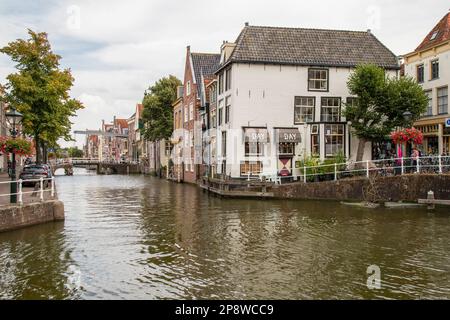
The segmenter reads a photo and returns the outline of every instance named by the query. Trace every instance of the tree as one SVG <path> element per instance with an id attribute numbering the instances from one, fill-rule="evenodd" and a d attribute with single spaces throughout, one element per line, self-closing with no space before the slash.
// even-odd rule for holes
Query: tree
<path id="1" fill-rule="evenodd" d="M 76 147 L 69 147 L 67 150 L 68 154 L 70 158 L 81 158 L 85 155 L 84 154 L 83 150 L 82 150 L 75 146 Z"/>
<path id="2" fill-rule="evenodd" d="M 43 157 L 41 149 L 44 153 L 45 159 L 47 147 L 56 147 L 58 139 L 62 138 L 67 141 L 72 140 L 70 133 L 71 126 L 70 117 L 75 116 L 77 111 L 84 106 L 77 100 L 70 98 L 69 93 L 74 81 L 70 69 L 59 70 L 60 56 L 53 53 L 46 32 L 37 33 L 29 29 L 28 33 L 30 38 L 26 40 L 19 39 L 0 49 L 1 52 L 9 56 L 16 64 L 17 72 L 7 76 L 5 100 L 10 106 L 15 108 L 23 114 L 23 133 L 31 136 L 35 139 L 36 147 L 36 161 L 40 163 Z"/>
<path id="3" fill-rule="evenodd" d="M 428 103 L 428 99 L 421 86 L 416 81 L 409 77 L 403 77 L 399 79 L 386 77 L 385 70 L 375 65 L 368 64 L 357 66 L 350 76 L 347 84 L 351 95 L 357 96 L 357 103 L 353 104 L 346 104 L 343 114 L 351 124 L 354 133 L 359 139 L 356 161 L 362 161 L 365 146 L 367 141 L 377 141 L 385 138 L 397 127 L 408 127 L 422 115 L 425 111 Z M 404 115 L 406 111 L 411 114 L 411 118 L 407 119 Z"/>
<path id="4" fill-rule="evenodd" d="M 177 87 L 182 84 L 180 80 L 174 76 L 170 75 L 159 80 L 144 93 L 143 104 L 143 125 L 142 132 L 145 138 L 151 141 L 155 141 L 169 138 L 171 136 L 173 129 L 173 116 L 172 103 L 176 100 L 177 94 Z"/>

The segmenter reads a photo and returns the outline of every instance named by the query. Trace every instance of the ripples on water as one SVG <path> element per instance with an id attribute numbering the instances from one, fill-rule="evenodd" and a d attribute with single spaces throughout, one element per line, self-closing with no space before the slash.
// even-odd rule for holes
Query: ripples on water
<path id="1" fill-rule="evenodd" d="M 84 171 L 72 177 L 57 177 L 58 194 L 65 204 L 67 220 L 63 223 L 52 223 L 12 232 L 0 234 L 0 298 L 101 299 L 169 299 L 173 298 L 192 299 L 219 298 L 226 299 L 399 298 L 450 298 L 450 240 L 450 214 L 443 209 L 431 214 L 424 210 L 370 210 L 344 207 L 334 202 L 271 201 L 224 199 L 209 197 L 194 186 L 178 184 L 142 176 L 100 176 L 83 174 Z M 366 288 L 367 268 L 371 265 L 379 265 L 382 275 L 382 289 L 373 291 Z"/>

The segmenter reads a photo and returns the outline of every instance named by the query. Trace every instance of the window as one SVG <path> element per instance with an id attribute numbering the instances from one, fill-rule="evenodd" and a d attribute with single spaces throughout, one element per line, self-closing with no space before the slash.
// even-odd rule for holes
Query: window
<path id="1" fill-rule="evenodd" d="M 189 120 L 193 120 L 194 118 L 194 108 L 192 102 L 189 106 Z"/>
<path id="2" fill-rule="evenodd" d="M 222 146 L 221 144 L 222 150 L 222 156 L 225 157 L 226 155 L 226 147 L 227 139 L 227 135 L 226 131 L 223 131 L 222 134 Z"/>
<path id="3" fill-rule="evenodd" d="M 221 126 L 223 121 L 223 99 L 219 101 L 218 118 L 218 126 Z"/>
<path id="4" fill-rule="evenodd" d="M 216 101 L 216 88 L 214 84 L 210 89 L 210 94 L 209 96 L 210 104 L 214 104 Z"/>
<path id="5" fill-rule="evenodd" d="M 438 104 L 438 113 L 441 114 L 447 114 L 448 112 L 448 87 L 444 87 L 442 88 L 438 88 L 437 92 Z"/>
<path id="6" fill-rule="evenodd" d="M 225 123 L 228 123 L 230 120 L 230 114 L 231 102 L 231 98 L 229 95 L 225 100 Z"/>
<path id="7" fill-rule="evenodd" d="M 226 80 L 225 86 L 225 91 L 227 91 L 231 89 L 231 68 L 230 68 L 225 71 L 225 74 L 226 77 L 225 82 Z"/>
<path id="8" fill-rule="evenodd" d="M 184 109 L 184 122 L 188 122 L 188 118 L 189 114 L 188 106 L 185 106 Z"/>
<path id="9" fill-rule="evenodd" d="M 217 126 L 216 120 L 217 122 L 216 115 L 216 110 L 212 110 L 214 111 L 211 111 L 210 117 L 211 117 L 210 119 L 212 128 L 216 128 Z"/>
<path id="10" fill-rule="evenodd" d="M 309 69 L 308 72 L 308 90 L 311 91 L 328 91 L 328 70 L 326 69 Z"/>
<path id="11" fill-rule="evenodd" d="M 302 123 L 313 122 L 314 120 L 315 104 L 315 98 L 313 97 L 295 97 L 294 118 L 294 123 L 297 124 Z"/>
<path id="12" fill-rule="evenodd" d="M 431 62 L 431 80 L 439 78 L 439 60 L 434 60 L 432 61 Z"/>
<path id="13" fill-rule="evenodd" d="M 417 82 L 419 83 L 423 83 L 424 81 L 424 66 L 425 65 L 422 64 L 418 65 L 416 70 L 417 76 Z"/>
<path id="14" fill-rule="evenodd" d="M 428 97 L 428 103 L 427 108 L 424 114 L 424 116 L 432 116 L 433 114 L 433 110 L 432 110 L 433 105 L 432 98 L 432 91 L 430 90 L 428 91 L 425 92 L 425 93 Z"/>
<path id="15" fill-rule="evenodd" d="M 332 157 L 340 151 L 344 151 L 343 146 L 344 148 L 344 125 L 338 124 L 333 124 L 329 125 L 325 125 L 325 157 Z"/>
<path id="16" fill-rule="evenodd" d="M 263 143 L 253 142 L 245 142 L 245 156 L 262 156 L 264 153 L 264 145 Z"/>
<path id="17" fill-rule="evenodd" d="M 186 85 L 186 94 L 188 97 L 191 93 L 191 84 L 189 80 Z"/>
<path id="18" fill-rule="evenodd" d="M 241 176 L 248 176 L 250 173 L 250 176 L 255 176 L 259 175 L 262 171 L 263 166 L 261 161 L 256 161 L 252 162 L 248 161 L 243 161 L 242 163 L 241 161 L 240 168 Z"/>
<path id="19" fill-rule="evenodd" d="M 294 148 L 294 143 L 279 143 L 279 155 L 294 155 L 295 147 Z"/>
<path id="20" fill-rule="evenodd" d="M 333 98 L 323 97 L 321 100 L 321 121 L 326 122 L 339 122 L 340 120 L 340 111 L 341 99 L 339 98 Z"/>
<path id="21" fill-rule="evenodd" d="M 219 76 L 219 95 L 223 93 L 224 85 L 224 75 L 222 72 Z"/>
<path id="22" fill-rule="evenodd" d="M 171 143 L 167 141 L 166 140 L 165 147 L 165 155 L 169 157 L 171 155 L 172 147 Z"/>
<path id="23" fill-rule="evenodd" d="M 430 38 L 430 41 L 435 40 L 439 32 L 440 31 L 435 31 Z"/>

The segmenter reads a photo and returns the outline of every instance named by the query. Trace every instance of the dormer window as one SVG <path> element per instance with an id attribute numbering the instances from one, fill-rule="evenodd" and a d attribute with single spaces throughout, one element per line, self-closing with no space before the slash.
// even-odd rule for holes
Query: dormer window
<path id="1" fill-rule="evenodd" d="M 435 40 L 439 32 L 437 31 L 435 31 L 432 35 L 430 39 L 431 40 Z"/>

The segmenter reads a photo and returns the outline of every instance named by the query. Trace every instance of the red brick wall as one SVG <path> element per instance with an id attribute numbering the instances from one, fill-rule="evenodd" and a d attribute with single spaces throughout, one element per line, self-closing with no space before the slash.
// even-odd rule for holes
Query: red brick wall
<path id="1" fill-rule="evenodd" d="M 199 119 L 199 111 L 200 103 L 197 98 L 197 86 L 194 82 L 194 76 L 193 71 L 191 67 L 190 48 L 188 45 L 186 53 L 185 69 L 184 76 L 183 117 L 183 125 L 185 129 L 193 133 L 195 121 Z M 194 172 L 191 172 L 188 165 L 185 165 L 184 180 L 186 182 L 193 183 L 197 183 L 197 166 L 194 166 Z M 188 107 L 187 111 L 189 112 L 189 106 L 191 102 L 194 107 L 194 119 L 184 123 L 184 115 L 185 107 Z M 190 80 L 191 93 L 187 96 L 187 84 Z M 191 149 L 191 158 L 194 159 L 194 146 Z M 189 114 L 188 115 L 188 119 L 190 119 Z"/>

